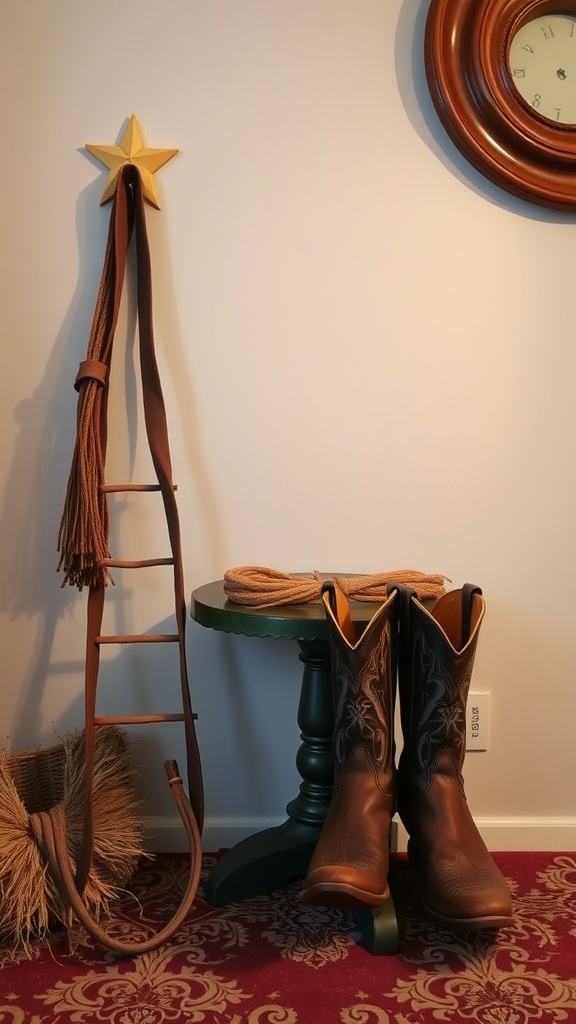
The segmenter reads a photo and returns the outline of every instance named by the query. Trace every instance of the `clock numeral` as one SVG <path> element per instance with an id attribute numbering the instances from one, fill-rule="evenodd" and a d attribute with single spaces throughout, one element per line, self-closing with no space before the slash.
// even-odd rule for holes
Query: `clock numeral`
<path id="1" fill-rule="evenodd" d="M 532 102 L 532 106 L 537 109 L 541 106 L 541 98 L 542 100 L 541 94 L 536 93 L 533 98 Z"/>
<path id="2" fill-rule="evenodd" d="M 562 108 L 554 108 L 556 115 L 556 120 L 559 121 L 560 121 L 561 109 Z"/>
<path id="3" fill-rule="evenodd" d="M 514 68 L 512 71 L 513 77 L 518 78 L 522 78 L 526 77 L 526 69 L 524 68 Z"/>
<path id="4" fill-rule="evenodd" d="M 555 34 L 553 29 L 550 25 L 546 25 L 541 27 L 541 31 L 545 39 L 551 39 L 555 38 Z"/>
<path id="5" fill-rule="evenodd" d="M 526 52 L 533 54 L 534 53 L 534 49 L 533 48 L 530 44 L 525 43 L 521 45 L 521 49 L 525 51 Z"/>

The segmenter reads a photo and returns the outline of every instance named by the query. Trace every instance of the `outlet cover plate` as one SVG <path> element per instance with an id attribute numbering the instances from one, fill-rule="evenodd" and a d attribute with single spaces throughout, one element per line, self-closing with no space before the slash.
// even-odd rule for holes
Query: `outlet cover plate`
<path id="1" fill-rule="evenodd" d="M 466 720 L 466 751 L 487 751 L 489 747 L 490 703 L 490 692 L 470 693 L 468 698 Z"/>

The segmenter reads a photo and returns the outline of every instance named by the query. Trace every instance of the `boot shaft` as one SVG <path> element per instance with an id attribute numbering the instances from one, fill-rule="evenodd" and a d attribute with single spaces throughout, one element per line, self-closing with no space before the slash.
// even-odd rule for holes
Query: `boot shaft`
<path id="1" fill-rule="evenodd" d="M 479 632 L 485 609 L 484 600 L 479 588 L 467 585 L 461 589 L 445 594 L 430 611 L 411 593 L 402 593 L 400 666 L 399 676 L 401 720 L 404 742 L 399 767 L 403 787 L 407 786 L 414 792 L 423 792 L 430 784 L 434 773 L 454 775 L 462 786 L 461 772 L 465 754 L 466 706 Z"/>
<path id="2" fill-rule="evenodd" d="M 335 722 L 334 737 L 334 789 L 341 786 L 347 773 L 369 771 L 379 789 L 387 792 L 391 790 L 394 759 L 393 726 L 397 661 L 397 612 L 398 596 L 395 591 L 379 609 L 362 632 L 351 619 L 349 605 L 345 596 L 334 584 L 328 583 L 323 588 L 323 601 L 325 606 L 332 660 Z"/>
<path id="3" fill-rule="evenodd" d="M 444 927 L 463 931 L 508 926 L 513 922 L 512 903 L 506 882 L 494 863 L 477 828 L 466 799 L 462 771 L 465 752 L 466 705 L 479 632 L 485 609 L 480 589 L 468 585 L 441 598 L 429 612 L 412 594 L 402 594 L 400 676 L 401 715 L 404 743 L 397 774 L 398 811 L 409 836 L 408 853 L 411 864 L 422 873 L 422 903 L 427 913 Z"/>
<path id="4" fill-rule="evenodd" d="M 394 683 L 396 670 L 397 594 L 393 594 L 378 610 L 363 631 L 352 621 L 347 598 L 335 584 L 329 582 L 322 588 L 332 660 L 332 676 L 335 710 L 334 751 L 334 786 L 330 806 L 312 858 L 302 891 L 302 901 L 329 906 L 361 908 L 381 906 L 388 898 L 389 837 L 394 795 L 393 736 Z"/>

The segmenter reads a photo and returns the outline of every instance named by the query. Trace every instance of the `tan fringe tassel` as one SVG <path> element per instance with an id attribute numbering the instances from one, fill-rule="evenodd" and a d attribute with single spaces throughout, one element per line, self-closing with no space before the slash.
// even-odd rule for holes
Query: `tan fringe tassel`
<path id="1" fill-rule="evenodd" d="M 224 575 L 224 590 L 229 600 L 242 605 L 265 608 L 281 605 L 312 602 L 320 599 L 323 581 L 333 578 L 351 601 L 377 602 L 386 600 L 388 585 L 394 583 L 407 586 L 414 590 L 420 599 L 440 597 L 445 591 L 445 584 L 448 578 L 441 574 L 429 575 L 413 570 L 401 570 L 361 576 L 331 576 L 315 571 L 312 576 L 303 576 L 285 573 L 267 567 L 245 566 L 227 570 Z"/>
<path id="2" fill-rule="evenodd" d="M 86 376 L 78 378 L 75 385 L 79 393 L 77 412 L 77 434 L 58 537 L 57 547 L 61 555 L 57 570 L 65 572 L 62 585 L 71 584 L 79 588 L 112 583 L 108 569 L 101 564 L 104 559 L 111 558 L 108 546 L 109 524 L 107 500 L 103 491 L 106 432 L 104 424 L 108 382 Z M 107 297 L 114 288 L 116 275 L 114 253 L 114 212 L 113 208 L 101 277 L 87 351 L 87 361 L 101 364 L 104 372 L 109 361 L 115 323 L 115 313 Z"/>
<path id="3" fill-rule="evenodd" d="M 77 420 L 77 434 L 58 537 L 58 549 L 61 553 L 58 569 L 64 572 L 62 586 L 69 584 L 75 586 L 81 591 L 84 586 L 108 585 L 112 580 L 106 567 L 102 566 L 102 561 L 111 557 L 108 544 L 109 530 L 109 519 L 107 501 L 101 486 L 104 480 L 104 460 L 97 423 L 99 415 L 101 385 L 92 379 L 83 384 L 78 403 Z"/>

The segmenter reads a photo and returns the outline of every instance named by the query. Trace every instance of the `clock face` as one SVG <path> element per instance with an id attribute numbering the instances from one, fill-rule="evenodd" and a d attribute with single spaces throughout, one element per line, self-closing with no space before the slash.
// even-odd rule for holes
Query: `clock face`
<path id="1" fill-rule="evenodd" d="M 551 13 L 528 21 L 515 33 L 511 41 L 508 57 L 508 64 L 514 85 L 523 99 L 539 115 L 551 121 L 572 125 L 576 124 L 576 16 L 572 14 Z"/>
<path id="2" fill-rule="evenodd" d="M 426 76 L 436 111 L 449 136 L 470 163 L 499 186 L 533 203 L 576 213 L 576 0 L 429 0 L 424 49 Z"/>

